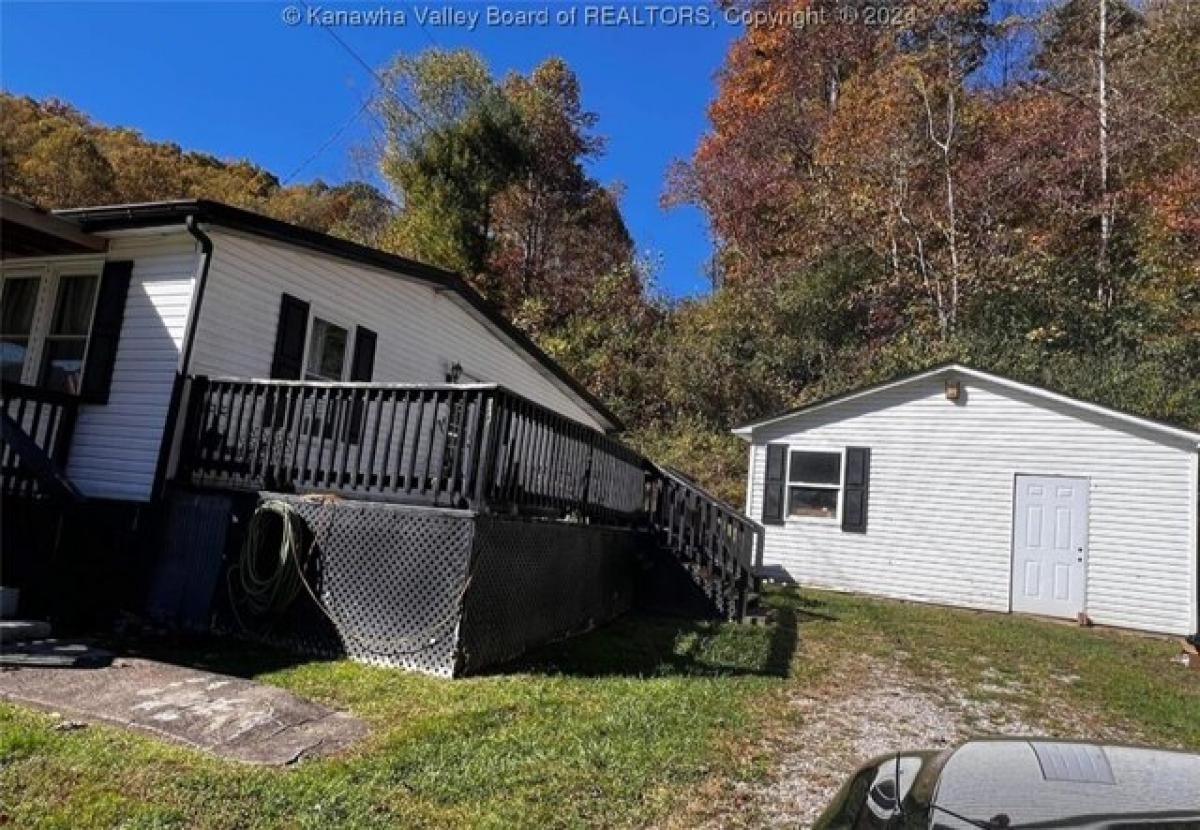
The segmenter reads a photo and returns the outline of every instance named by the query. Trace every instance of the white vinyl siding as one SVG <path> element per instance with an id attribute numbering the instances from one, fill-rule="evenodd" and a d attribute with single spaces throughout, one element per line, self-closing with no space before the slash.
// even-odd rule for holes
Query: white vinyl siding
<path id="1" fill-rule="evenodd" d="M 378 333 L 374 380 L 382 382 L 444 382 L 450 366 L 460 363 L 466 377 L 501 384 L 547 407 L 600 430 L 606 426 L 515 345 L 486 326 L 451 293 L 396 274 L 276 242 L 254 238 L 217 228 L 210 228 L 214 251 L 194 349 L 191 374 L 267 378 L 271 368 L 281 296 L 285 292 L 311 304 L 311 314 L 352 326 L 363 326 Z"/>
<path id="2" fill-rule="evenodd" d="M 803 522 L 765 526 L 764 560 L 801 584 L 914 600 L 1003 611 L 1009 610 L 1013 492 L 1015 474 L 1078 476 L 1090 480 L 1086 611 L 1096 623 L 1178 634 L 1196 631 L 1196 448 L 1190 442 L 982 380 L 963 377 L 964 403 L 946 401 L 941 375 L 763 425 L 753 431 L 748 488 L 748 514 L 761 521 L 766 443 L 781 442 L 804 448 L 815 446 L 859 446 L 871 448 L 869 503 L 866 534 L 844 533 L 835 523 Z"/>
<path id="3" fill-rule="evenodd" d="M 80 406 L 66 473 L 84 496 L 142 501 L 150 499 L 165 421 L 186 328 L 199 256 L 194 239 L 178 232 L 168 236 L 113 238 L 106 259 L 135 261 L 126 302 L 108 404 Z"/>

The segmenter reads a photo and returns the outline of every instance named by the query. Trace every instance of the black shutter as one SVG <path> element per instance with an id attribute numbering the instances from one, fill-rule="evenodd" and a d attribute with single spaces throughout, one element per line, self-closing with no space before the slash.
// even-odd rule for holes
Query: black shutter
<path id="1" fill-rule="evenodd" d="M 786 483 L 785 478 L 787 444 L 767 444 L 766 471 L 764 485 L 762 523 L 767 524 L 783 524 Z"/>
<path id="2" fill-rule="evenodd" d="M 372 380 L 377 338 L 376 333 L 358 325 L 355 334 L 354 348 L 349 380 L 360 382 L 368 382 Z"/>
<path id="3" fill-rule="evenodd" d="M 299 380 L 302 376 L 304 357 L 304 346 L 309 314 L 309 304 L 290 295 L 283 293 L 277 327 L 275 346 L 270 376 L 274 379 Z"/>
<path id="4" fill-rule="evenodd" d="M 282 295 L 270 375 L 271 379 L 298 380 L 302 377 L 304 360 L 304 348 L 310 305 L 286 293 Z M 281 400 L 281 406 L 276 410 L 272 396 L 268 395 L 264 400 L 262 424 L 277 428 L 290 428 L 291 422 L 287 415 L 287 404 Z"/>
<path id="5" fill-rule="evenodd" d="M 870 448 L 848 447 L 846 451 L 846 463 L 842 528 L 844 532 L 865 533 L 867 528 L 867 516 L 870 470 Z"/>
<path id="6" fill-rule="evenodd" d="M 354 348 L 350 370 L 350 381 L 367 382 L 372 380 L 377 338 L 376 333 L 358 325 L 355 333 Z M 365 421 L 365 408 L 363 402 L 365 397 L 360 399 L 356 394 L 349 422 L 349 442 L 358 444 Z"/>
<path id="7" fill-rule="evenodd" d="M 107 261 L 101 273 L 97 300 L 80 391 L 81 398 L 89 402 L 102 404 L 107 403 L 109 394 L 133 266 L 133 261 Z"/>

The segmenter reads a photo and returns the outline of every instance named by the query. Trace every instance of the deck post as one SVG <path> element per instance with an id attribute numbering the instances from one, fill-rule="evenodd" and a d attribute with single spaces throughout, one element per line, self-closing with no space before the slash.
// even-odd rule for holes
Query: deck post
<path id="1" fill-rule="evenodd" d="M 200 422 L 204 413 L 204 401 L 209 383 L 208 376 L 198 375 L 188 378 L 188 387 L 185 392 L 187 401 L 183 425 L 183 435 L 176 477 L 185 480 L 191 477 L 196 465 L 196 456 L 203 439 Z"/>
<path id="2" fill-rule="evenodd" d="M 476 454 L 476 466 L 474 502 L 472 506 L 475 510 L 489 512 L 488 495 L 491 483 L 491 473 L 496 451 L 496 418 L 495 407 L 497 395 L 494 391 L 484 394 L 484 412 L 482 420 L 480 450 Z"/>

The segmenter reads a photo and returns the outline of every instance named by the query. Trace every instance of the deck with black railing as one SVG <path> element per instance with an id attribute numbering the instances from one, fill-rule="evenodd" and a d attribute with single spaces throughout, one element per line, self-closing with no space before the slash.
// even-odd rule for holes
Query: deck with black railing
<path id="1" fill-rule="evenodd" d="M 652 533 L 657 544 L 680 562 L 728 618 L 742 617 L 753 589 L 755 557 L 761 549 L 761 527 L 677 473 L 662 469 L 615 439 L 495 384 L 334 383 L 190 377 L 187 382 L 176 480 L 190 485 L 234 490 L 335 493 L 348 498 L 467 509 L 494 514 L 632 527 Z M 15 383 L 0 386 L 0 421 L 3 425 L 0 489 L 5 496 L 81 498 L 65 474 L 79 398 Z"/>
<path id="2" fill-rule="evenodd" d="M 332 383 L 196 378 L 191 378 L 181 460 L 180 476 L 194 484 L 242 489 L 337 492 L 350 497 L 481 510 L 616 522 L 634 519 L 645 512 L 645 461 L 632 450 L 599 432 L 534 403 L 502 387 L 489 384 L 432 384 Z"/>
<path id="3" fill-rule="evenodd" d="M 178 478 L 193 485 L 243 490 L 279 490 L 289 492 L 331 492 L 350 498 L 468 509 L 487 513 L 635 527 L 652 532 L 657 544 L 679 559 L 727 617 L 743 617 L 754 582 L 753 569 L 762 529 L 679 474 L 662 469 L 615 439 L 494 384 L 425 384 L 339 383 L 192 377 L 188 382 Z"/>

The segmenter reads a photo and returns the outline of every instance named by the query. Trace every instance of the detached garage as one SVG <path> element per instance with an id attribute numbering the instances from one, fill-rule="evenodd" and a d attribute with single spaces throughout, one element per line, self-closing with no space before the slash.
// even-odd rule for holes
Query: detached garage
<path id="1" fill-rule="evenodd" d="M 839 396 L 733 430 L 750 444 L 746 513 L 764 525 L 763 575 L 811 586 L 934 603 L 1071 618 L 1083 613 L 1096 623 L 1173 634 L 1190 634 L 1198 631 L 1198 510 L 1200 433 L 1134 416 L 955 363 Z"/>

